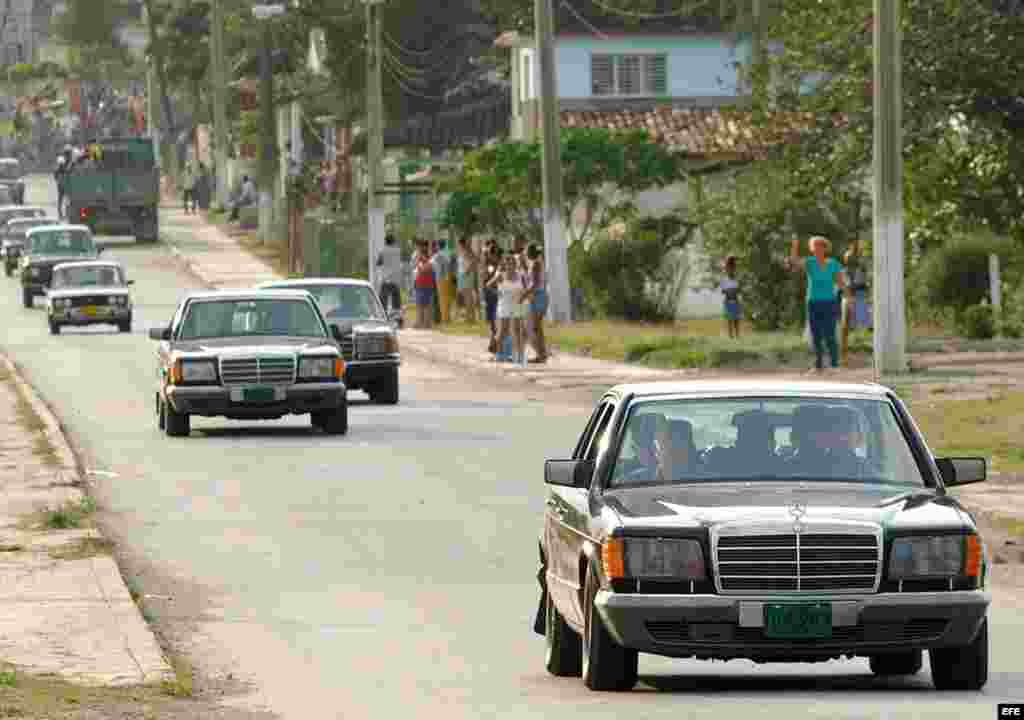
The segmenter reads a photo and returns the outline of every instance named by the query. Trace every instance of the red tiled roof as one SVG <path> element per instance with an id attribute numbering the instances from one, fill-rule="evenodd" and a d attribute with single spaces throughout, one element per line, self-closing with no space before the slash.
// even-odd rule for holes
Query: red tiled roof
<path id="1" fill-rule="evenodd" d="M 771 147 L 786 142 L 810 125 L 809 118 L 791 113 L 774 115 L 767 123 L 756 125 L 750 112 L 739 110 L 725 110 L 714 108 L 685 108 L 660 107 L 650 110 L 596 110 L 592 111 L 566 110 L 561 112 L 562 127 L 604 128 L 611 130 L 646 130 L 654 141 L 665 143 L 674 150 L 684 151 L 694 156 L 714 159 L 721 157 L 751 159 L 763 156 Z"/>

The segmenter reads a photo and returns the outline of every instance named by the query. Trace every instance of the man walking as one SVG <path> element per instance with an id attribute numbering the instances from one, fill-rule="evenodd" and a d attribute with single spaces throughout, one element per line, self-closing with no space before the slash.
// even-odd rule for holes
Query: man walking
<path id="1" fill-rule="evenodd" d="M 402 307 L 401 294 L 399 285 L 402 272 L 401 250 L 393 233 L 388 233 L 385 238 L 385 245 L 379 253 L 376 264 L 379 269 L 381 279 L 379 291 L 381 299 L 387 311 L 396 310 L 401 311 Z M 399 324 L 401 327 L 401 317 L 399 317 Z"/>

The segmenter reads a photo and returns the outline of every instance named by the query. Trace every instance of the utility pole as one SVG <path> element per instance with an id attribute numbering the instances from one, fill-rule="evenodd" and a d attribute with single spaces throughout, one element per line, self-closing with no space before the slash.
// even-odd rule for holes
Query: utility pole
<path id="1" fill-rule="evenodd" d="M 874 187 L 873 210 L 874 306 L 874 364 L 877 377 L 906 372 L 906 322 L 904 304 L 904 236 L 902 182 L 902 117 L 900 0 L 874 0 Z"/>
<path id="2" fill-rule="evenodd" d="M 270 18 L 285 13 L 284 4 L 254 5 L 253 12 L 257 19 L 263 20 L 263 44 L 260 63 L 261 71 L 260 87 L 262 118 L 262 148 L 260 163 L 259 214 L 260 239 L 263 244 L 267 244 L 273 240 L 273 219 L 276 190 L 278 182 L 277 171 L 277 129 L 273 93 L 274 86 L 273 82 L 272 49 L 273 38 Z"/>
<path id="3" fill-rule="evenodd" d="M 383 245 L 385 233 L 385 211 L 378 192 L 380 187 L 380 171 L 383 153 L 383 118 L 381 44 L 382 29 L 380 15 L 380 6 L 384 0 L 364 0 L 366 7 L 367 35 L 367 181 L 368 203 L 368 278 L 375 289 L 378 285 L 376 258 Z"/>
<path id="4" fill-rule="evenodd" d="M 215 204 L 223 208 L 228 204 L 228 185 L 227 180 L 228 146 L 225 74 L 224 17 L 222 0 L 213 0 L 211 12 L 212 23 L 211 28 L 211 66 L 213 98 L 214 141 L 215 187 Z"/>
<path id="5" fill-rule="evenodd" d="M 543 224 L 544 243 L 549 299 L 549 317 L 555 322 L 567 322 L 571 320 L 571 304 L 562 184 L 562 170 L 560 140 L 560 122 L 554 47 L 554 15 L 551 0 L 535 0 L 536 51 L 539 63 L 540 79 L 540 96 L 542 128 Z"/>

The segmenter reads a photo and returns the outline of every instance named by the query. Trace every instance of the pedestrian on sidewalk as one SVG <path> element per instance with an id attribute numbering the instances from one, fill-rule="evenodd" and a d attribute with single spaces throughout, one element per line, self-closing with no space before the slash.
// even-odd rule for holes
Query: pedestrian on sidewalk
<path id="1" fill-rule="evenodd" d="M 190 160 L 186 162 L 183 178 L 183 201 L 185 214 L 195 211 L 197 206 L 195 196 L 196 187 L 198 179 L 198 174 L 194 162 Z"/>
<path id="2" fill-rule="evenodd" d="M 432 328 L 434 320 L 433 310 L 435 297 L 435 286 L 434 270 L 426 239 L 417 241 L 418 250 L 414 258 L 415 288 L 417 311 L 416 327 L 420 329 L 428 329 Z"/>
<path id="3" fill-rule="evenodd" d="M 494 240 L 490 240 L 485 244 L 481 282 L 482 290 L 485 307 L 485 316 L 490 328 L 490 338 L 488 348 L 489 352 L 496 353 L 499 349 L 497 343 L 498 332 L 497 319 L 498 291 L 494 281 L 501 269 L 503 261 L 501 249 Z"/>
<path id="4" fill-rule="evenodd" d="M 385 238 L 385 246 L 378 255 L 376 264 L 379 269 L 381 280 L 379 291 L 382 301 L 387 311 L 396 310 L 401 311 L 402 307 L 401 294 L 399 285 L 401 278 L 402 269 L 401 250 L 394 234 L 389 232 Z"/>
<path id="5" fill-rule="evenodd" d="M 231 212 L 229 216 L 229 221 L 232 222 L 238 221 L 240 217 L 240 209 L 244 207 L 252 207 L 256 202 L 257 198 L 255 185 L 248 175 L 244 175 L 242 181 L 241 187 L 238 195 L 231 204 Z"/>
<path id="6" fill-rule="evenodd" d="M 476 323 L 479 300 L 477 293 L 477 282 L 479 263 L 479 259 L 474 252 L 467 237 L 463 237 L 458 240 L 457 273 L 457 289 L 459 297 L 465 310 L 465 318 L 468 322 Z"/>
<path id="7" fill-rule="evenodd" d="M 739 301 L 739 284 L 736 276 L 737 272 L 737 260 L 736 256 L 731 255 L 726 258 L 723 268 L 725 272 L 725 276 L 721 282 L 719 288 L 723 295 L 723 305 L 727 327 L 727 331 L 730 338 L 739 338 L 740 332 L 741 309 Z"/>
<path id="8" fill-rule="evenodd" d="M 499 327 L 497 342 L 498 356 L 504 355 L 504 346 L 506 339 L 510 337 L 512 341 L 512 362 L 524 363 L 524 355 L 522 325 L 523 319 L 519 309 L 522 305 L 522 298 L 526 289 L 524 275 L 519 271 L 516 257 L 511 253 L 503 258 L 502 269 L 491 282 L 498 290 L 497 318 Z"/>
<path id="9" fill-rule="evenodd" d="M 526 254 L 530 264 L 529 269 L 526 295 L 529 305 L 532 344 L 536 355 L 528 362 L 538 364 L 547 362 L 548 357 L 543 324 L 548 305 L 548 298 L 546 284 L 546 275 L 543 262 L 543 255 L 539 246 L 535 243 L 528 245 Z"/>
<path id="10" fill-rule="evenodd" d="M 858 329 L 868 329 L 872 327 L 871 309 L 868 300 L 868 288 L 867 275 L 861 252 L 859 239 L 856 239 L 851 247 L 844 253 L 843 263 L 846 268 L 846 279 L 850 289 L 850 294 L 842 299 L 841 353 L 843 367 L 848 366 L 849 354 L 849 332 Z"/>
<path id="11" fill-rule="evenodd" d="M 840 311 L 837 299 L 837 289 L 847 290 L 843 266 L 837 261 L 829 256 L 830 242 L 822 236 L 812 236 L 808 243 L 811 256 L 801 260 L 799 239 L 793 239 L 788 264 L 791 272 L 805 272 L 807 280 L 807 310 L 816 359 L 815 372 L 823 371 L 823 355 L 827 346 L 832 368 L 839 368 L 839 354 L 836 333 L 836 326 Z"/>
<path id="12" fill-rule="evenodd" d="M 454 258 L 448 247 L 448 241 L 441 239 L 438 244 L 437 250 L 432 259 L 434 266 L 440 316 L 440 323 L 449 324 L 451 320 L 451 308 L 455 293 L 455 263 Z"/>

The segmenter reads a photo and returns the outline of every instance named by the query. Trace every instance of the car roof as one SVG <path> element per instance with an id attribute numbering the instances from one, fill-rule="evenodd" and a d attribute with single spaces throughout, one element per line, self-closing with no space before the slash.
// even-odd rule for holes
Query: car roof
<path id="1" fill-rule="evenodd" d="M 239 290 L 225 290 L 195 291 L 188 294 L 186 300 L 226 300 L 249 299 L 297 299 L 310 300 L 310 295 L 304 290 L 278 289 L 268 290 L 254 289 L 243 289 Z"/>
<path id="2" fill-rule="evenodd" d="M 269 281 L 264 282 L 257 285 L 257 289 L 264 289 L 270 287 L 283 289 L 288 287 L 321 286 L 341 285 L 354 286 L 373 287 L 368 281 L 356 278 L 314 278 L 298 278 Z"/>
<path id="3" fill-rule="evenodd" d="M 123 268 L 122 264 L 115 260 L 88 260 L 86 261 L 76 261 L 60 263 L 54 267 L 54 270 L 61 269 L 84 267 L 112 267 Z"/>
<path id="4" fill-rule="evenodd" d="M 632 395 L 635 399 L 647 399 L 673 395 L 702 396 L 762 397 L 770 396 L 817 397 L 821 398 L 857 396 L 867 398 L 884 399 L 891 389 L 875 383 L 863 382 L 838 382 L 807 380 L 782 380 L 775 378 L 744 378 L 738 379 L 671 381 L 621 384 L 612 388 L 609 392 L 622 396 Z"/>
<path id="5" fill-rule="evenodd" d="M 91 231 L 89 227 L 84 225 L 65 224 L 64 223 L 57 222 L 51 225 L 49 224 L 33 228 L 28 231 L 28 236 L 37 233 L 41 233 L 46 230 L 78 230 L 87 232 L 91 235 Z"/>

